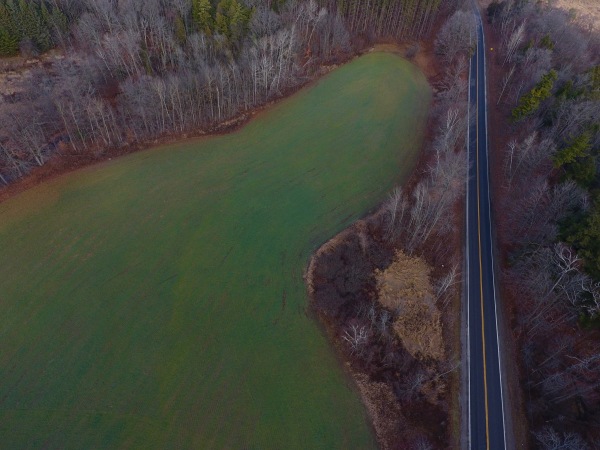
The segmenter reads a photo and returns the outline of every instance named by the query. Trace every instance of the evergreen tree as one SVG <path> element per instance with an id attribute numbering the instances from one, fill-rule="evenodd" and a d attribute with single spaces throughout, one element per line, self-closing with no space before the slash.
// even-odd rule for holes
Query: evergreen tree
<path id="1" fill-rule="evenodd" d="M 215 29 L 216 33 L 223 35 L 230 38 L 230 33 L 228 13 L 230 7 L 231 1 L 229 0 L 221 0 L 218 4 L 215 19 Z"/>
<path id="2" fill-rule="evenodd" d="M 174 25 L 175 29 L 175 35 L 179 45 L 183 46 L 185 43 L 187 39 L 187 33 L 184 21 L 181 17 L 182 16 L 177 15 L 175 19 Z"/>
<path id="3" fill-rule="evenodd" d="M 596 157 L 589 155 L 576 160 L 576 161 L 567 166 L 567 178 L 571 179 L 586 189 L 590 189 L 596 181 Z"/>
<path id="4" fill-rule="evenodd" d="M 10 56 L 18 54 L 20 44 L 25 41 L 31 44 L 35 51 L 44 52 L 52 48 L 61 37 L 68 32 L 68 20 L 61 10 L 56 6 L 49 6 L 45 1 L 11 0 L 0 0 L 0 56 Z"/>
<path id="5" fill-rule="evenodd" d="M 39 5 L 35 3 L 30 3 L 30 9 L 35 27 L 33 39 L 38 50 L 41 52 L 47 51 L 53 47 L 53 43 L 51 35 L 51 26 L 49 22 L 50 17 L 50 13 L 47 9 L 45 2 L 41 1 Z"/>
<path id="6" fill-rule="evenodd" d="M 196 26 L 198 30 L 202 32 L 208 36 L 212 35 L 214 27 L 213 11 L 213 7 L 210 0 L 192 0 L 192 19 Z"/>
<path id="7" fill-rule="evenodd" d="M 541 39 L 540 43 L 540 47 L 551 50 L 555 49 L 554 48 L 554 43 L 551 38 L 549 34 L 547 34 Z"/>
<path id="8" fill-rule="evenodd" d="M 218 4 L 215 19 L 215 31 L 219 34 L 226 36 L 232 42 L 239 42 L 245 35 L 247 31 L 249 22 L 252 15 L 252 9 L 246 7 L 238 0 L 221 0 Z"/>
<path id="9" fill-rule="evenodd" d="M 12 12 L 7 3 L 0 0 L 0 57 L 14 56 L 18 54 L 19 50 L 19 45 L 21 38 L 18 28 L 14 22 L 14 17 Z"/>
<path id="10" fill-rule="evenodd" d="M 590 88 L 589 97 L 592 99 L 600 99 L 600 65 L 594 67 L 590 69 L 588 73 L 590 78 Z"/>
<path id="11" fill-rule="evenodd" d="M 53 7 L 48 22 L 51 26 L 53 36 L 54 36 L 53 40 L 55 44 L 59 44 L 63 39 L 63 37 L 67 36 L 69 31 L 69 22 L 67 17 L 58 7 Z"/>
<path id="12" fill-rule="evenodd" d="M 543 76 L 541 81 L 528 93 L 522 96 L 517 107 L 512 112 L 512 117 L 514 121 L 518 121 L 534 113 L 539 107 L 542 101 L 546 99 L 551 95 L 554 84 L 558 77 L 556 70 L 552 70 Z"/>
<path id="13" fill-rule="evenodd" d="M 574 163 L 579 158 L 587 156 L 589 151 L 591 148 L 591 133 L 586 131 L 572 141 L 571 144 L 557 152 L 553 159 L 555 167 L 559 168 L 566 164 Z"/>
<path id="14" fill-rule="evenodd" d="M 0 57 L 16 56 L 19 51 L 19 42 L 17 38 L 7 29 L 1 26 L 0 27 Z M 1 9 L 0 12 L 1 15 Z"/>
<path id="15" fill-rule="evenodd" d="M 231 0 L 228 13 L 229 19 L 229 28 L 230 38 L 235 41 L 241 40 L 247 32 L 252 13 L 251 9 L 247 8 L 237 0 Z"/>
<path id="16" fill-rule="evenodd" d="M 596 199 L 593 209 L 583 217 L 583 219 L 571 225 L 567 231 L 566 241 L 572 245 L 578 250 L 578 254 L 584 258 L 586 271 L 597 280 L 600 280 L 600 199 Z"/>

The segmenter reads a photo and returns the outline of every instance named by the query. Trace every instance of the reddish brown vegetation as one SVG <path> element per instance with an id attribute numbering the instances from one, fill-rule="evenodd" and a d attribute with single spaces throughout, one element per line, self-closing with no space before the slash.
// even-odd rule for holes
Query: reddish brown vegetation
<path id="1" fill-rule="evenodd" d="M 499 102 L 505 78 L 512 64 L 503 65 L 506 56 L 503 52 L 499 27 L 485 24 L 488 53 L 489 123 L 490 161 L 493 196 L 494 218 L 497 225 L 497 243 L 501 262 L 500 284 L 505 330 L 510 339 L 505 339 L 503 349 L 511 398 L 516 448 L 555 448 L 553 442 L 558 442 L 566 448 L 585 448 L 580 435 L 588 442 L 596 442 L 599 438 L 600 402 L 598 350 L 600 332 L 582 329 L 578 321 L 578 312 L 568 300 L 570 284 L 576 285 L 580 263 L 567 247 L 552 245 L 556 240 L 557 222 L 579 199 L 580 191 L 564 183 L 558 184 L 559 179 L 550 159 L 555 144 L 550 140 L 552 129 L 546 131 L 540 122 L 544 112 L 516 125 L 509 119 L 516 102 L 515 90 L 517 86 L 536 82 L 517 70 Z M 539 155 L 527 162 L 528 167 L 509 179 L 505 170 L 510 140 L 525 146 L 528 136 L 532 141 L 531 149 Z M 565 62 L 562 54 L 554 54 L 552 62 L 560 68 Z M 584 65 L 587 59 L 579 54 L 576 64 Z M 523 40 L 524 44 L 537 38 L 528 35 Z M 573 260 L 573 270 L 569 268 L 568 259 Z M 535 27 L 529 27 L 528 32 L 535 33 Z M 578 49 L 574 48 L 571 57 L 576 56 Z M 535 20 L 543 22 L 539 13 Z M 564 24 L 568 28 L 577 24 Z"/>
<path id="2" fill-rule="evenodd" d="M 379 441 L 383 448 L 410 449 L 418 440 L 425 440 L 439 448 L 445 448 L 452 439 L 449 420 L 451 396 L 456 394 L 454 385 L 450 385 L 451 363 L 443 358 L 414 357 L 393 328 L 391 308 L 383 308 L 378 304 L 376 272 L 385 270 L 393 261 L 395 247 L 385 240 L 381 231 L 381 215 L 377 214 L 358 223 L 321 249 L 314 257 L 309 270 L 309 283 L 314 309 L 325 326 L 331 339 L 347 361 L 372 420 Z M 444 328 L 447 346 L 431 352 L 439 357 L 443 351 L 456 356 L 457 349 L 451 338 L 454 331 L 446 321 Z M 362 329 L 365 334 L 364 340 L 353 345 L 350 341 Z M 424 323 L 420 333 L 425 333 L 431 324 Z M 424 336 L 413 336 L 416 340 Z"/>
<path id="3" fill-rule="evenodd" d="M 324 325 L 330 338 L 340 353 L 357 384 L 381 446 L 387 449 L 458 447 L 458 362 L 460 358 L 460 299 L 456 271 L 448 269 L 460 266 L 462 255 L 462 205 L 459 188 L 455 196 L 445 197 L 445 192 L 466 174 L 453 170 L 458 160 L 464 169 L 464 115 L 463 90 L 448 92 L 443 84 L 451 75 L 440 69 L 430 59 L 427 65 L 432 84 L 443 87 L 437 92 L 428 125 L 424 151 L 411 179 L 400 189 L 395 190 L 381 208 L 322 246 L 312 259 L 307 274 L 312 309 Z M 415 289 L 415 295 L 398 302 L 396 297 Z M 432 231 L 424 224 L 430 216 L 438 223 Z M 396 250 L 410 247 L 410 257 Z M 432 53 L 431 45 L 424 50 Z"/>

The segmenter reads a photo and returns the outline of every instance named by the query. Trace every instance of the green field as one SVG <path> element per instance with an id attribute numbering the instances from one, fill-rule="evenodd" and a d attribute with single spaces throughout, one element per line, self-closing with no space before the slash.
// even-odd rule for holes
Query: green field
<path id="1" fill-rule="evenodd" d="M 363 449 L 376 446 L 362 406 L 317 324 L 306 315 L 307 299 L 302 274 L 310 255 L 320 244 L 375 206 L 412 169 L 431 93 L 425 79 L 412 65 L 392 54 L 374 52 L 336 70 L 315 84 L 263 113 L 238 132 L 148 150 L 62 176 L 0 204 L 0 449 L 108 448 Z"/>

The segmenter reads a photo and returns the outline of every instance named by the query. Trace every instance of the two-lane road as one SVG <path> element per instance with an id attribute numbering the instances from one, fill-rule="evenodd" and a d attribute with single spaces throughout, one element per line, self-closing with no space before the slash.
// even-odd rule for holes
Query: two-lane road
<path id="1" fill-rule="evenodd" d="M 489 185 L 489 174 L 488 157 L 485 46 L 482 22 L 477 10 L 477 43 L 476 50 L 470 62 L 469 106 L 472 118 L 469 128 L 468 142 L 469 176 L 467 183 L 466 256 L 466 264 L 468 358 L 469 449 L 506 449 L 503 391 L 496 307 Z"/>

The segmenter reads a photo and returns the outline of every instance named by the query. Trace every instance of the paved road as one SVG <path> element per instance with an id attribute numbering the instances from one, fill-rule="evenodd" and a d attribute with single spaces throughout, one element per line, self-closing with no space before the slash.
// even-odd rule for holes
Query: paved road
<path id="1" fill-rule="evenodd" d="M 469 176 L 467 187 L 467 256 L 468 354 L 469 436 L 471 449 L 506 449 L 503 396 L 498 341 L 490 208 L 487 139 L 487 112 L 485 72 L 485 45 L 481 19 L 477 11 L 477 50 L 471 59 L 469 97 L 470 112 L 473 116 L 469 129 Z"/>

